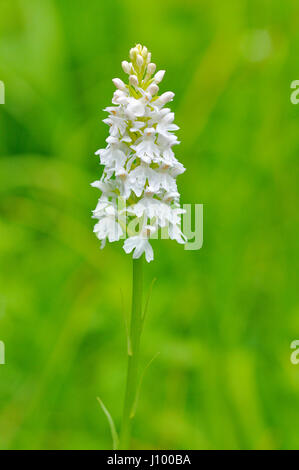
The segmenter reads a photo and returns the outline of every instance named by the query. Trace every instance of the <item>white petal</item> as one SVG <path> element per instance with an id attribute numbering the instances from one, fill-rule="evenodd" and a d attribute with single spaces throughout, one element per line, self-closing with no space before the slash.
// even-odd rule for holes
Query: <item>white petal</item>
<path id="1" fill-rule="evenodd" d="M 148 241 L 147 242 L 145 248 L 145 254 L 146 260 L 148 263 L 152 261 L 154 259 L 154 255 L 152 247 Z"/>

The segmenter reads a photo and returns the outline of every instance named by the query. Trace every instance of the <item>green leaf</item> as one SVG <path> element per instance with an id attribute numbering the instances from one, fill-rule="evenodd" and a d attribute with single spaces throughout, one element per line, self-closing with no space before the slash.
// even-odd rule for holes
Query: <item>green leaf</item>
<path id="1" fill-rule="evenodd" d="M 137 388 L 135 400 L 134 402 L 130 416 L 131 419 L 135 416 L 138 403 L 139 399 L 140 393 L 141 388 L 144 377 L 147 370 L 155 359 L 159 356 L 160 352 L 157 352 L 145 367 L 141 375 L 139 383 Z"/>
<path id="2" fill-rule="evenodd" d="M 110 428 L 113 444 L 113 450 L 117 450 L 118 449 L 119 441 L 118 433 L 117 433 L 115 425 L 111 415 L 100 398 L 98 397 L 97 396 L 97 401 L 98 401 L 103 411 L 107 418 Z"/>

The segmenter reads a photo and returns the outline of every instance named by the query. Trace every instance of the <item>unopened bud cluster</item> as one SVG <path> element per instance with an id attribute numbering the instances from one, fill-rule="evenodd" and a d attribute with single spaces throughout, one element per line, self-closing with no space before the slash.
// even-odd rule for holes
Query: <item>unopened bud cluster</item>
<path id="1" fill-rule="evenodd" d="M 105 166 L 101 179 L 91 184 L 103 191 L 92 216 L 99 220 L 93 230 L 104 246 L 107 239 L 112 243 L 128 235 L 124 243 L 124 249 L 127 254 L 133 252 L 133 258 L 138 258 L 144 253 L 148 262 L 153 259 L 153 250 L 149 240 L 161 229 L 168 230 L 169 237 L 180 243 L 185 243 L 185 238 L 181 231 L 181 215 L 185 212 L 180 208 L 176 177 L 186 170 L 175 157 L 172 147 L 179 143 L 174 133 L 179 128 L 173 123 L 175 114 L 163 106 L 173 100 L 174 94 L 169 91 L 159 95 L 159 85 L 164 78 L 165 70 L 156 71 L 156 65 L 151 60 L 151 53 L 139 44 L 130 51 L 130 62 L 122 61 L 122 69 L 128 76 L 128 85 L 118 78 L 112 79 L 116 89 L 112 100 L 113 106 L 106 108 L 110 116 L 103 121 L 109 125 L 109 136 L 106 140 L 108 146 L 95 153 L 100 156 L 100 163 Z M 129 227 L 133 225 L 139 228 L 138 232 L 130 233 Z M 119 198 L 126 202 L 123 207 L 119 205 Z"/>

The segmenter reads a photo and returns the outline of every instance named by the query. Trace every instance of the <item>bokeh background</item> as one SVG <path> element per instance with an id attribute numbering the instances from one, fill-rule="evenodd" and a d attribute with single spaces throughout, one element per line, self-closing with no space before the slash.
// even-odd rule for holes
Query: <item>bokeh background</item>
<path id="1" fill-rule="evenodd" d="M 112 0 L 0 0 L 0 79 L 6 84 L 6 104 L 0 106 L 0 337 L 6 346 L 6 365 L 0 367 L 0 448 L 5 449 L 109 449 L 112 445 L 107 422 L 95 398 L 99 394 L 120 427 L 126 370 L 126 347 L 120 289 L 124 294 L 126 310 L 130 308 L 131 280 L 131 258 L 124 253 L 120 245 L 109 245 L 102 252 L 92 230 L 91 210 L 95 207 L 99 192 L 89 186 L 102 173 L 94 152 L 103 146 L 107 133 L 102 109 L 110 103 L 113 91 L 112 77 L 124 77 L 120 64 L 128 56 L 128 50 L 138 42 L 148 46 L 158 67 L 168 70 L 161 89 L 175 91 L 174 109 L 181 142 L 175 153 L 188 170 L 178 181 L 183 203 L 204 203 L 204 245 L 200 251 L 185 251 L 173 241 L 155 242 L 155 261 L 146 268 L 146 285 L 157 276 L 143 339 L 142 361 L 144 365 L 159 351 L 160 355 L 146 372 L 135 422 L 133 448 L 142 449 L 299 449 L 299 367 L 290 363 L 290 341 L 299 338 L 298 279 L 298 195 L 299 107 L 290 103 L 290 82 L 299 78 L 299 3 L 295 0 L 154 0 L 147 2 Z"/>

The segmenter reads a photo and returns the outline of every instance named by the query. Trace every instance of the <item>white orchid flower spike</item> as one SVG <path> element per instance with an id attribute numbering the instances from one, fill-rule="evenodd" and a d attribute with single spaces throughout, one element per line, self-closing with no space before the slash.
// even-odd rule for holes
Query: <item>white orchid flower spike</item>
<path id="1" fill-rule="evenodd" d="M 98 220 L 93 230 L 104 248 L 107 239 L 111 243 L 126 237 L 123 247 L 126 253 L 132 253 L 133 259 L 140 258 L 144 252 L 147 262 L 153 261 L 154 255 L 150 240 L 156 237 L 162 227 L 164 239 L 167 228 L 169 237 L 180 243 L 185 243 L 186 239 L 181 230 L 181 216 L 184 212 L 180 207 L 176 177 L 185 171 L 184 166 L 174 157 L 173 146 L 179 143 L 174 132 L 179 129 L 174 123 L 174 114 L 166 105 L 173 100 L 174 93 L 166 92 L 159 96 L 159 85 L 164 78 L 165 70 L 156 72 L 156 65 L 151 62 L 151 56 L 146 47 L 138 45 L 129 51 L 131 62 L 123 61 L 122 68 L 129 76 L 127 85 L 119 77 L 112 80 L 116 88 L 112 101 L 113 105 L 105 109 L 110 115 L 104 121 L 109 127 L 109 136 L 107 140 L 107 147 L 96 152 L 104 168 L 102 178 L 91 184 L 102 192 L 92 217 Z"/>

